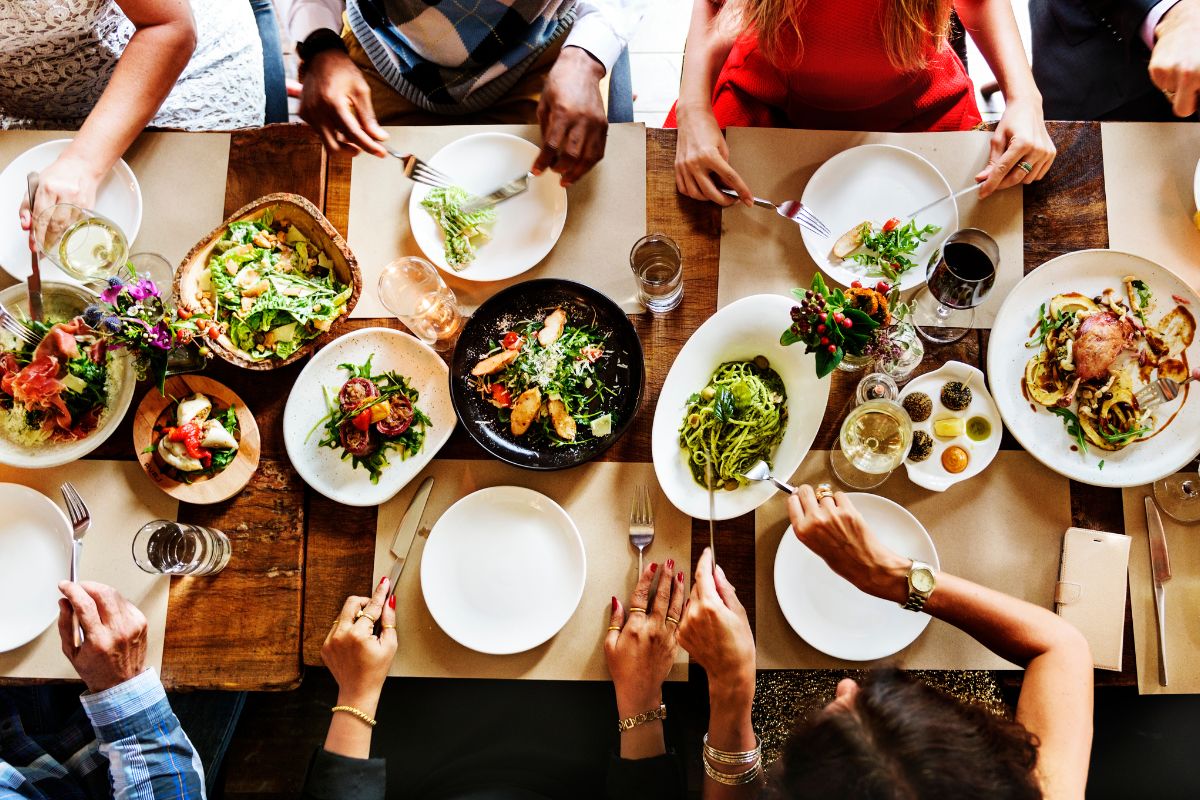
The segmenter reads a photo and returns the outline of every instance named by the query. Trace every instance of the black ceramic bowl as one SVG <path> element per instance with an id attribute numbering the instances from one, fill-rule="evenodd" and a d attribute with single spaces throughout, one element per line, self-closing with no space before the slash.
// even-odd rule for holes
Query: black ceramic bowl
<path id="1" fill-rule="evenodd" d="M 550 470 L 569 468 L 595 458 L 624 434 L 639 409 L 644 388 L 645 369 L 641 344 L 635 329 L 619 306 L 601 292 L 580 283 L 555 279 L 538 279 L 511 286 L 488 299 L 466 322 L 457 344 L 450 370 L 450 393 L 456 414 L 470 437 L 489 453 L 504 462 L 529 469 Z M 522 437 L 513 436 L 509 425 L 498 418 L 497 410 L 472 387 L 470 370 L 517 321 L 543 318 L 559 306 L 568 313 L 569 325 L 594 325 L 607 339 L 608 355 L 597 364 L 597 375 L 617 392 L 607 405 L 614 418 L 611 434 L 575 445 L 554 445 L 534 427 Z"/>

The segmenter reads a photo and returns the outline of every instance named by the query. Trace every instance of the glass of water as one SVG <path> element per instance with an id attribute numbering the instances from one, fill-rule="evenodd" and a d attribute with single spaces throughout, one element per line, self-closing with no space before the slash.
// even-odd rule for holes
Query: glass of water
<path id="1" fill-rule="evenodd" d="M 453 290 L 447 286 L 432 264 L 420 257 L 404 257 L 390 263 L 383 270 L 378 283 L 378 291 L 381 302 L 394 315 L 418 338 L 440 352 L 449 348 L 464 321 Z"/>
<path id="2" fill-rule="evenodd" d="M 651 312 L 660 313 L 669 311 L 677 307 L 681 301 L 683 293 L 681 252 L 675 242 L 665 235 L 655 233 L 642 238 L 633 246 L 630 256 L 630 265 L 638 284 L 639 299 Z"/>
<path id="3" fill-rule="evenodd" d="M 93 211 L 68 203 L 58 203 L 42 211 L 34 222 L 35 239 L 42 253 L 69 275 L 85 282 L 103 280 L 115 275 L 125 265 L 128 252 L 128 241 L 122 230 L 111 220 Z"/>
<path id="4" fill-rule="evenodd" d="M 134 562 L 146 573 L 191 576 L 213 575 L 224 569 L 230 558 L 230 544 L 226 534 L 216 529 L 164 520 L 154 520 L 143 526 L 134 537 L 132 548 Z"/>

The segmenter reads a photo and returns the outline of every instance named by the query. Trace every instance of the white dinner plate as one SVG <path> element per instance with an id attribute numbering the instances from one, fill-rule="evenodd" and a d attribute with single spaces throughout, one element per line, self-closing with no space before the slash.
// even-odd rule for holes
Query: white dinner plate
<path id="1" fill-rule="evenodd" d="M 1194 180 L 1194 196 L 1197 212 L 1200 213 L 1200 160 L 1198 160 Z"/>
<path id="2" fill-rule="evenodd" d="M 892 217 L 900 217 L 952 192 L 948 182 L 932 163 L 914 152 L 893 145 L 869 144 L 843 151 L 820 166 L 808 182 L 801 199 L 831 230 L 831 237 L 822 237 L 806 229 L 801 229 L 804 242 L 812 259 L 832 279 L 847 287 L 857 279 L 870 286 L 881 279 L 866 276 L 866 268 L 833 257 L 830 250 L 840 236 L 864 221 L 871 221 L 878 227 Z M 950 199 L 921 214 L 916 221 L 918 226 L 933 224 L 942 228 L 918 248 L 911 258 L 917 265 L 903 274 L 900 286 L 904 291 L 925 283 L 927 262 L 944 239 L 958 228 L 959 218 L 956 200 Z"/>
<path id="3" fill-rule="evenodd" d="M 1112 250 L 1084 250 L 1053 258 L 1030 273 L 1015 286 L 999 310 L 989 339 L 987 369 L 990 386 L 1003 420 L 1020 444 L 1047 467 L 1069 478 L 1096 486 L 1125 487 L 1151 483 L 1184 467 L 1200 450 L 1200 403 L 1195 386 L 1156 412 L 1163 421 L 1178 409 L 1178 413 L 1162 434 L 1111 453 L 1089 446 L 1086 455 L 1071 447 L 1076 443 L 1067 433 L 1061 418 L 1024 398 L 1022 384 L 1026 363 L 1038 351 L 1024 346 L 1037 324 L 1039 307 L 1057 293 L 1078 292 L 1093 298 L 1109 287 L 1123 291 L 1123 277 L 1134 276 L 1146 281 L 1157 302 L 1151 317 L 1152 323 L 1174 306 L 1172 294 L 1189 301 L 1192 315 L 1200 313 L 1200 296 L 1180 278 L 1164 267 L 1139 256 Z M 1200 336 L 1185 350 L 1189 367 L 1200 365 Z"/>
<path id="4" fill-rule="evenodd" d="M 774 572 L 775 591 L 782 611 L 790 626 L 811 646 L 835 658 L 856 661 L 867 661 L 887 657 L 907 647 L 924 631 L 931 619 L 927 614 L 908 611 L 894 602 L 868 595 L 837 574 L 817 555 L 800 542 L 790 527 L 783 534 L 776 556 Z M 902 556 L 940 567 L 936 549 L 926 530 L 916 518 L 904 508 L 891 500 L 873 494 L 851 493 L 849 497 L 881 544 Z"/>
<path id="5" fill-rule="evenodd" d="M 448 274 L 468 281 L 495 281 L 519 275 L 537 265 L 552 249 L 561 235 L 567 216 L 567 194 L 557 173 L 549 170 L 530 181 L 527 191 L 495 206 L 497 220 L 490 226 L 491 238 L 477 246 L 477 258 L 461 271 L 450 269 L 444 254 L 444 236 L 439 226 L 421 203 L 432 187 L 415 183 L 410 197 L 409 210 L 410 226 L 415 240 L 430 261 Z M 505 133 L 480 133 L 467 136 L 444 146 L 427 161 L 471 194 L 482 195 L 528 172 L 539 152 L 539 148 L 527 140 Z"/>
<path id="6" fill-rule="evenodd" d="M 285 406 L 283 424 L 285 446 L 289 458 L 299 474 L 312 488 L 335 502 L 353 506 L 375 506 L 387 501 L 400 491 L 421 471 L 448 440 L 457 422 L 449 397 L 448 366 L 432 349 L 409 334 L 385 328 L 368 328 L 346 334 L 320 349 L 296 378 Z M 343 450 L 319 446 L 323 433 L 323 418 L 327 415 L 326 392 L 336 401 L 339 390 L 350 375 L 338 366 L 345 363 L 362 364 L 373 354 L 372 374 L 394 371 L 407 378 L 420 395 L 414 404 L 432 419 L 422 451 L 402 461 L 399 451 L 388 451 L 389 466 L 384 469 L 377 484 L 372 484 L 367 470 L 341 458 Z"/>
<path id="7" fill-rule="evenodd" d="M 0 239 L 0 267 L 16 280 L 25 280 L 30 274 L 30 255 L 26 236 L 6 233 L 15 230 L 19 233 L 18 220 L 19 208 L 27 193 L 27 174 L 32 171 L 40 171 L 51 165 L 70 143 L 70 138 L 43 143 L 20 154 L 0 172 L 0 229 L 7 231 Z M 131 246 L 139 233 L 143 207 L 140 187 L 134 174 L 126 162 L 120 158 L 99 186 L 94 210 L 115 222 L 126 236 Z M 66 274 L 48 259 L 43 258 L 39 267 L 43 281 L 58 281 L 79 285 L 78 281 Z"/>
<path id="8" fill-rule="evenodd" d="M 39 492 L 19 484 L 0 483 L 0 507 L 5 511 L 0 517 L 0 652 L 12 650 L 31 641 L 57 619 L 59 593 L 56 585 L 69 577 L 72 533 L 67 518 L 55 504 Z"/>
<path id="9" fill-rule="evenodd" d="M 421 558 L 421 582 L 424 599 L 435 621 L 454 641 L 479 652 L 498 655 L 524 652 L 549 640 L 568 622 L 580 602 L 586 579 L 586 552 L 580 535 L 570 516 L 553 500 L 531 489 L 509 486 L 484 488 L 464 497 L 448 509 L 433 526 Z"/>
<path id="10" fill-rule="evenodd" d="M 751 360 L 763 354 L 783 381 L 787 395 L 788 418 L 784 436 L 771 462 L 775 476 L 783 480 L 790 478 L 808 452 L 822 420 L 828 399 L 830 380 L 816 377 L 814 356 L 804 354 L 802 346 L 783 347 L 779 337 L 791 323 L 790 310 L 797 304 L 783 295 L 753 295 L 730 304 L 713 315 L 689 338 L 670 368 L 656 407 L 652 430 L 652 456 L 658 481 L 669 500 L 682 512 L 694 518 L 708 519 L 708 492 L 692 478 L 685 450 L 680 446 L 679 435 L 689 397 L 704 388 L 718 366 L 728 361 Z M 777 491 L 768 483 L 753 483 L 732 491 L 718 490 L 715 497 L 715 520 L 726 520 L 755 510 Z"/>

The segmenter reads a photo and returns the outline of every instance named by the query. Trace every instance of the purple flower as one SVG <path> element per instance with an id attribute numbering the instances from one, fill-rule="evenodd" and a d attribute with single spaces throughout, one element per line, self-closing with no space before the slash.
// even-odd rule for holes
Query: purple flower
<path id="1" fill-rule="evenodd" d="M 83 313 L 84 322 L 91 328 L 96 329 L 103 317 L 103 309 L 99 306 L 95 304 L 90 304 L 85 309 Z"/>
<path id="2" fill-rule="evenodd" d="M 117 299 L 125 288 L 123 284 L 116 278 L 110 278 L 108 287 L 101 293 L 100 297 L 101 301 L 109 305 L 115 305 Z"/>
<path id="3" fill-rule="evenodd" d="M 120 332 L 123 326 L 120 318 L 116 316 L 108 316 L 103 318 L 100 324 L 101 330 L 112 334 L 116 334 Z"/>
<path id="4" fill-rule="evenodd" d="M 167 350 L 171 349 L 172 339 L 172 333 L 169 325 L 165 321 L 161 321 L 148 331 L 150 337 L 149 343 L 158 349 Z"/>
<path id="5" fill-rule="evenodd" d="M 128 289 L 128 293 L 135 301 L 142 301 L 148 297 L 159 297 L 159 292 L 153 280 L 146 278 L 140 278 L 136 285 Z"/>

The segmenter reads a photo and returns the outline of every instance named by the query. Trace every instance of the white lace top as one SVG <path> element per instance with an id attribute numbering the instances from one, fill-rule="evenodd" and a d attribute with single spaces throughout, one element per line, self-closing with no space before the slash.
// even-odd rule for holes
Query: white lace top
<path id="1" fill-rule="evenodd" d="M 78 129 L 99 98 L 135 28 L 113 0 L 0 0 L 0 128 Z M 157 127 L 197 130 L 223 130 L 262 125 L 265 105 L 262 52 L 254 16 L 248 0 L 190 0 L 198 30 L 197 47 L 184 72 L 150 124 Z"/>

